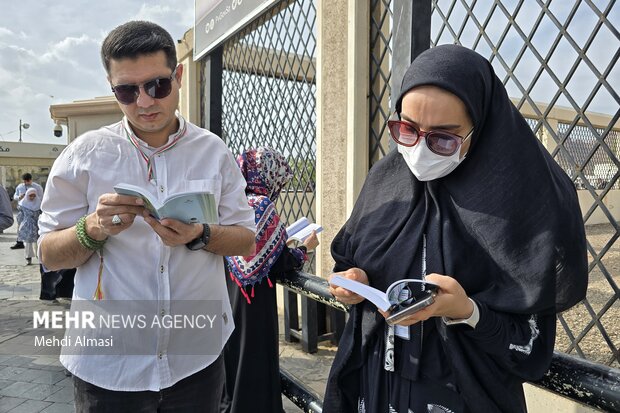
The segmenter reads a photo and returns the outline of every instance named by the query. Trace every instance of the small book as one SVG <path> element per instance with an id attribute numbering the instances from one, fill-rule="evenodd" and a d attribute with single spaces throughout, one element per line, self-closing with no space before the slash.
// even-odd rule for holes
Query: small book
<path id="1" fill-rule="evenodd" d="M 422 280 L 416 279 L 405 279 L 399 280 L 393 283 L 387 288 L 385 292 L 360 282 L 337 275 L 335 275 L 329 280 L 330 284 L 344 288 L 357 294 L 371 301 L 375 306 L 383 311 L 391 311 L 399 306 L 404 308 L 437 293 L 439 288 L 436 284 Z"/>
<path id="2" fill-rule="evenodd" d="M 320 233 L 323 229 L 323 227 L 315 223 L 311 223 L 306 217 L 302 217 L 286 228 L 286 231 L 288 235 L 288 239 L 296 240 L 302 242 L 311 235 L 312 231 L 316 231 L 316 233 Z"/>
<path id="3" fill-rule="evenodd" d="M 119 183 L 113 187 L 117 194 L 133 196 L 143 199 L 145 208 L 149 211 L 152 216 L 159 220 L 166 218 L 170 218 L 187 223 L 208 223 L 217 224 L 218 218 L 216 203 L 214 195 L 208 192 L 188 192 L 171 195 L 162 201 L 157 200 L 154 196 L 145 189 L 134 185 L 123 183 Z"/>

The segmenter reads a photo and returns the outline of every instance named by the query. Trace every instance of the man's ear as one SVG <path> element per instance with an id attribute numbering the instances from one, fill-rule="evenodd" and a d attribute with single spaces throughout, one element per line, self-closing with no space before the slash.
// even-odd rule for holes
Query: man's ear
<path id="1" fill-rule="evenodd" d="M 176 78 L 178 83 L 180 88 L 182 84 L 182 79 L 183 71 L 184 67 L 183 64 L 179 63 L 176 70 Z"/>

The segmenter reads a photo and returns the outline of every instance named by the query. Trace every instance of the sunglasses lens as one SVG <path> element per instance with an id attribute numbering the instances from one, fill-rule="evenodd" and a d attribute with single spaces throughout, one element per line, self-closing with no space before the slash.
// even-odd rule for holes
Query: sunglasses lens
<path id="1" fill-rule="evenodd" d="M 162 99 L 166 97 L 171 93 L 172 87 L 172 82 L 171 78 L 160 78 L 144 83 L 144 90 L 147 95 L 155 99 Z M 140 92 L 138 85 L 119 85 L 112 88 L 118 101 L 123 104 L 128 105 L 136 102 Z"/>
<path id="2" fill-rule="evenodd" d="M 388 123 L 388 124 L 392 138 L 398 143 L 407 146 L 412 146 L 416 144 L 419 136 L 417 130 L 403 122 L 397 121 L 392 121 Z"/>
<path id="3" fill-rule="evenodd" d="M 139 87 L 136 85 L 118 85 L 113 88 L 114 93 L 118 101 L 123 104 L 130 104 L 136 101 L 139 92 Z"/>
<path id="4" fill-rule="evenodd" d="M 428 147 L 434 152 L 440 155 L 448 156 L 452 155 L 456 152 L 459 147 L 460 142 L 456 137 L 446 134 L 439 132 L 434 132 L 426 135 L 426 142 Z"/>
<path id="5" fill-rule="evenodd" d="M 151 97 L 157 99 L 161 99 L 166 97 L 170 94 L 171 90 L 171 79 L 167 78 L 161 78 L 145 83 L 144 86 L 145 92 Z"/>

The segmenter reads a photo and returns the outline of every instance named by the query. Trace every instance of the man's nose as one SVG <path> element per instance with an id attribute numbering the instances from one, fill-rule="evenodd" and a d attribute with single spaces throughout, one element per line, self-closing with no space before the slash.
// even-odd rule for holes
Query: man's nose
<path id="1" fill-rule="evenodd" d="M 148 107 L 152 105 L 153 105 L 155 99 L 148 95 L 145 90 L 143 85 L 140 85 L 139 88 L 138 97 L 136 102 L 138 106 L 143 107 Z"/>

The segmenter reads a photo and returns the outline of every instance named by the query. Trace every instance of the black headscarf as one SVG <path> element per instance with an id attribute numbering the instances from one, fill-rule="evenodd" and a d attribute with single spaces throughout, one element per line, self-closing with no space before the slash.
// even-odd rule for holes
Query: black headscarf
<path id="1" fill-rule="evenodd" d="M 427 273 L 434 272 L 452 276 L 463 286 L 468 295 L 492 310 L 514 314 L 554 314 L 570 307 L 584 298 L 587 284 L 587 263 L 584 227 L 574 185 L 536 138 L 528 124 L 512 103 L 488 61 L 473 51 L 457 45 L 443 45 L 425 51 L 414 61 L 405 74 L 396 107 L 399 112 L 403 96 L 416 86 L 433 85 L 453 93 L 463 102 L 474 125 L 471 145 L 466 158 L 455 170 L 445 177 L 426 182 L 417 181 L 400 154 L 393 151 L 376 164 L 369 174 L 350 218 L 334 239 L 332 249 L 336 272 L 356 266 L 365 270 L 372 285 L 383 290 L 397 279 L 419 277 L 419 251 L 424 233 L 427 240 Z M 381 321 L 372 307 L 364 302 L 354 309 L 349 334 L 341 345 L 331 379 L 337 380 L 338 365 L 360 359 L 359 346 L 346 343 L 350 339 L 363 345 Z M 327 404 L 334 394 L 327 393 Z"/>

